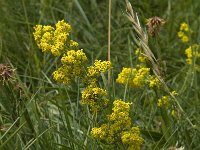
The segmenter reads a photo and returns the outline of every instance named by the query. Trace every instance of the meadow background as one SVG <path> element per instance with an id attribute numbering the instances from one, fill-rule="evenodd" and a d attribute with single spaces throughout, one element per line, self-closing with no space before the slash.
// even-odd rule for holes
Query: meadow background
<path id="1" fill-rule="evenodd" d="M 91 116 L 88 116 L 88 112 L 78 102 L 80 95 L 79 87 L 75 85 L 72 87 L 68 87 L 55 82 L 52 78 L 52 73 L 56 68 L 58 59 L 48 54 L 43 54 L 36 44 L 33 37 L 33 27 L 38 24 L 47 25 L 53 25 L 59 20 L 66 20 L 72 27 L 72 31 L 71 38 L 79 43 L 80 47 L 83 48 L 91 64 L 96 59 L 107 60 L 108 8 L 108 1 L 96 0 L 5 0 L 0 0 L 0 63 L 9 64 L 15 69 L 14 82 L 20 84 L 20 90 L 10 83 L 0 84 L 0 149 L 8 150 L 13 149 L 74 149 L 117 149 L 112 146 L 107 146 L 95 140 L 89 135 L 89 131 L 91 123 Z M 158 37 L 149 39 L 149 46 L 158 60 L 165 81 L 171 90 L 176 90 L 179 94 L 177 99 L 184 111 L 178 118 L 174 118 L 167 116 L 164 120 L 156 105 L 156 101 L 155 96 L 150 97 L 147 89 L 136 90 L 128 88 L 127 97 L 134 100 L 134 111 L 131 113 L 134 119 L 136 124 L 140 127 L 142 136 L 145 140 L 141 149 L 167 149 L 170 147 L 176 147 L 184 146 L 186 150 L 196 150 L 200 149 L 200 84 L 199 80 L 200 72 L 192 65 L 187 65 L 186 60 L 185 49 L 193 44 L 199 44 L 200 38 L 200 1 L 196 0 L 130 0 L 135 12 L 137 12 L 142 25 L 145 28 L 146 19 L 157 15 L 166 21 L 160 32 Z M 112 78 L 111 99 L 123 98 L 124 94 L 124 87 L 115 83 L 118 73 L 125 67 L 135 66 L 137 63 L 134 51 L 137 47 L 135 43 L 136 36 L 131 24 L 125 15 L 126 9 L 124 0 L 112 0 L 111 33 L 111 61 L 113 65 Z M 182 22 L 186 22 L 192 31 L 189 43 L 185 44 L 178 39 L 177 33 Z M 165 124 L 162 128 L 160 124 Z M 198 66 L 198 59 L 196 63 Z"/>

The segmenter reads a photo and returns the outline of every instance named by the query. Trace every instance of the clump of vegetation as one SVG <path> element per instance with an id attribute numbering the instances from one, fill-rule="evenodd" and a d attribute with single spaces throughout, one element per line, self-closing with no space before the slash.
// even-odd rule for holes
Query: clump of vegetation
<path id="1" fill-rule="evenodd" d="M 199 149 L 200 132 L 199 113 L 199 62 L 200 54 L 198 17 L 199 1 L 180 3 L 177 8 L 177 1 L 156 2 L 147 0 L 137 2 L 121 1 L 80 1 L 42 1 L 34 0 L 29 3 L 23 0 L 15 2 L 2 0 L 0 13 L 6 15 L 0 17 L 1 24 L 0 29 L 0 96 L 0 149 L 41 149 L 112 149 L 127 150 L 164 149 L 168 150 Z"/>

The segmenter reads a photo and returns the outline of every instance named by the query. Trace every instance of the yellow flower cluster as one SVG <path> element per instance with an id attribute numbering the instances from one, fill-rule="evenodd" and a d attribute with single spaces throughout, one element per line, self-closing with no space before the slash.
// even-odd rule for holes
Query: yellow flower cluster
<path id="1" fill-rule="evenodd" d="M 57 81 L 58 82 L 62 83 L 66 85 L 70 84 L 72 80 L 72 73 L 71 75 L 72 68 L 69 66 L 62 66 L 59 68 L 55 71 L 54 71 L 52 75 L 53 75 L 53 79 Z"/>
<path id="2" fill-rule="evenodd" d="M 200 58 L 200 53 L 198 51 L 200 47 L 200 46 L 196 44 L 191 46 L 189 46 L 185 51 L 185 55 L 186 53 L 187 59 L 186 60 L 187 64 L 192 64 L 192 60 L 196 57 L 196 58 Z"/>
<path id="3" fill-rule="evenodd" d="M 151 88 L 160 86 L 160 82 L 158 78 L 154 76 L 150 76 L 148 80 L 149 84 L 150 89 Z"/>
<path id="4" fill-rule="evenodd" d="M 139 150 L 140 148 L 140 146 L 143 142 L 144 141 L 140 136 L 139 128 L 135 127 L 132 127 L 131 129 L 131 119 L 129 116 L 130 107 L 131 103 L 129 103 L 123 102 L 120 98 L 119 100 L 115 100 L 113 103 L 114 107 L 112 109 L 112 114 L 108 115 L 108 123 L 106 124 L 102 124 L 101 127 L 97 128 L 97 127 L 92 128 L 91 133 L 94 138 L 105 141 L 108 143 L 113 143 L 121 139 L 122 143 L 130 145 L 129 146 L 129 148 L 135 148 L 135 150 Z"/>
<path id="5" fill-rule="evenodd" d="M 129 116 L 130 107 L 131 103 L 127 103 L 123 101 L 120 98 L 119 100 L 115 100 L 113 103 L 114 107 L 112 108 L 112 112 L 113 111 L 111 115 L 108 115 L 108 120 L 112 123 L 113 123 L 117 131 L 122 127 L 125 128 L 129 128 L 131 124 L 131 118 Z"/>
<path id="6" fill-rule="evenodd" d="M 71 30 L 71 26 L 68 24 L 64 22 L 64 20 L 60 21 L 58 21 L 57 25 L 56 23 L 56 28 L 49 26 L 36 25 L 35 28 L 34 26 L 35 31 L 33 34 L 36 42 L 39 48 L 42 49 L 43 52 L 50 52 L 54 55 L 56 56 L 60 55 L 63 50 L 67 50 L 67 48 L 70 48 L 70 45 L 77 46 L 76 42 L 75 41 L 67 42 L 69 35 L 69 34 Z M 67 44 L 70 43 L 72 44 Z"/>
<path id="7" fill-rule="evenodd" d="M 81 102 L 83 104 L 85 104 L 89 106 L 91 111 L 93 112 L 97 112 L 102 108 L 106 106 L 107 106 L 109 100 L 105 97 L 107 97 L 107 93 L 106 90 L 103 89 L 96 86 L 90 85 L 86 87 L 82 93 L 82 97 Z"/>
<path id="8" fill-rule="evenodd" d="M 153 76 L 150 75 L 150 68 L 149 68 L 142 67 L 138 69 L 136 68 L 123 68 L 121 73 L 119 75 L 118 73 L 118 78 L 116 80 L 117 83 L 126 85 L 127 84 L 132 87 L 142 87 L 147 84 L 148 85 L 152 88 L 152 87 L 159 86 L 159 79 L 158 81 L 157 77 Z"/>
<path id="9" fill-rule="evenodd" d="M 83 50 L 80 50 L 76 51 L 72 50 L 65 53 L 61 59 L 61 61 L 63 65 L 55 71 L 53 73 L 53 78 L 58 82 L 64 83 L 66 85 L 70 84 L 75 77 L 77 77 L 81 78 L 83 74 L 84 70 L 84 66 L 87 60 L 87 58 Z"/>
<path id="10" fill-rule="evenodd" d="M 143 144 L 144 139 L 140 137 L 140 131 L 138 127 L 132 127 L 130 131 L 126 131 L 122 132 L 121 137 L 121 139 L 124 144 L 128 144 L 129 145 L 128 150 L 140 150 L 140 146 L 142 142 Z"/>
<path id="11" fill-rule="evenodd" d="M 79 78 L 81 82 L 86 83 L 87 86 L 82 93 L 82 101 L 81 99 L 82 104 L 87 104 L 90 108 L 92 112 L 96 112 L 100 110 L 100 108 L 106 106 L 108 102 L 108 99 L 106 99 L 107 93 L 104 89 L 97 87 L 97 81 L 100 74 L 105 72 L 111 68 L 111 63 L 108 61 L 95 60 L 94 65 L 90 66 L 86 68 L 87 57 L 83 50 L 78 50 L 78 43 L 74 41 L 69 38 L 69 34 L 71 30 L 71 26 L 63 20 L 57 23 L 55 28 L 51 26 L 47 26 L 37 25 L 33 28 L 35 29 L 34 36 L 36 42 L 39 48 L 41 48 L 43 52 L 51 52 L 55 56 L 61 56 L 61 60 L 62 66 L 52 73 L 54 80 L 55 80 L 64 84 L 68 85 L 72 83 L 74 79 Z"/>
<path id="12" fill-rule="evenodd" d="M 101 127 L 97 128 L 99 127 L 96 127 L 92 128 L 91 133 L 93 137 L 93 138 L 101 140 L 105 140 L 107 137 L 108 125 L 106 124 L 102 124 Z"/>
<path id="13" fill-rule="evenodd" d="M 172 113 L 170 113 L 173 118 L 177 118 L 179 114 L 178 112 L 179 112 L 177 108 L 177 104 L 174 102 L 172 97 L 174 96 L 175 97 L 179 95 L 176 91 L 172 91 L 171 93 L 170 91 L 170 95 L 166 95 L 161 97 L 162 98 L 159 98 L 157 102 L 157 106 L 161 108 L 165 108 L 169 111 L 168 112 L 170 111 Z"/>
<path id="14" fill-rule="evenodd" d="M 87 71 L 85 77 L 83 78 L 83 82 L 86 83 L 87 86 L 82 93 L 82 98 L 81 103 L 89 106 L 91 111 L 94 113 L 100 111 L 100 109 L 101 109 L 108 105 L 107 104 L 109 100 L 105 97 L 107 97 L 107 93 L 106 90 L 102 89 L 97 86 L 98 76 L 99 78 L 100 74 L 105 72 L 112 67 L 110 61 L 107 61 L 95 60 L 94 64 L 91 66 L 87 67 Z"/>
<path id="15" fill-rule="evenodd" d="M 75 41 L 71 40 L 69 42 L 69 48 L 72 49 L 76 48 L 80 45 Z"/>
<path id="16" fill-rule="evenodd" d="M 91 66 L 87 67 L 87 74 L 85 80 L 86 83 L 89 84 L 96 84 L 97 79 L 100 75 L 100 74 L 105 72 L 111 68 L 112 66 L 110 61 L 107 61 L 95 60 L 94 64 L 92 65 L 94 66 Z"/>
<path id="17" fill-rule="evenodd" d="M 186 33 L 189 32 L 189 27 L 187 23 L 183 22 L 182 24 L 181 22 L 179 33 L 178 31 L 178 36 L 181 40 L 183 43 L 187 43 L 189 40 L 189 38 Z"/>
<path id="18" fill-rule="evenodd" d="M 109 61 L 105 61 L 101 62 L 101 60 L 95 60 L 94 65 L 89 67 L 88 68 L 88 72 L 87 76 L 92 77 L 98 76 L 101 72 L 104 72 L 111 68 L 111 63 Z"/>
<path id="19" fill-rule="evenodd" d="M 76 50 L 71 50 L 67 52 L 62 56 L 61 61 L 63 65 L 72 65 L 74 68 L 79 67 L 86 63 L 87 62 L 87 58 L 85 53 L 84 53 L 82 49 L 81 50 L 75 51 Z"/>
<path id="20" fill-rule="evenodd" d="M 171 111 L 171 116 L 175 118 L 178 117 L 178 113 L 177 104 L 176 104 L 174 100 L 173 102 L 173 97 L 175 97 L 179 95 L 175 90 L 171 92 L 170 91 L 169 95 L 167 95 L 163 96 L 157 100 L 157 106 L 161 108 L 165 108 L 169 111 L 167 112 Z"/>
<path id="21" fill-rule="evenodd" d="M 105 72 L 109 69 L 111 68 L 111 63 L 112 62 L 108 61 L 95 60 L 94 64 L 91 66 L 87 67 L 86 74 L 84 78 L 83 77 L 83 81 L 87 86 L 82 93 L 82 98 L 81 103 L 89 106 L 91 111 L 94 113 L 98 112 L 99 111 L 106 106 L 107 106 L 109 100 L 105 97 L 107 97 L 107 93 L 106 90 L 102 89 L 97 86 L 98 76 L 99 78 L 100 74 Z"/>
<path id="22" fill-rule="evenodd" d="M 170 98 L 169 96 L 162 96 L 159 100 L 158 98 L 157 106 L 160 107 L 164 106 L 168 107 Z"/>

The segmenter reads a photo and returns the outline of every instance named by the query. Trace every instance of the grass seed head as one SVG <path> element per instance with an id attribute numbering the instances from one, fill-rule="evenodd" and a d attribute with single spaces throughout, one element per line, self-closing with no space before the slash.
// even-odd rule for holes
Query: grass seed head
<path id="1" fill-rule="evenodd" d="M 4 84 L 4 81 L 11 79 L 13 75 L 14 70 L 8 65 L 2 64 L 0 64 L 0 81 L 3 81 Z"/>

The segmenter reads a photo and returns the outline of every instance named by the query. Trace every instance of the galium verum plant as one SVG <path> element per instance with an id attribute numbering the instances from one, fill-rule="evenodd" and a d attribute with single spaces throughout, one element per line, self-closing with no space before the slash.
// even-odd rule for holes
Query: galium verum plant
<path id="1" fill-rule="evenodd" d="M 53 79 L 67 86 L 68 86 L 77 80 L 80 80 L 79 84 L 84 84 L 84 90 L 82 91 L 81 100 L 80 99 L 81 104 L 87 105 L 92 113 L 95 114 L 107 106 L 109 101 L 107 91 L 98 85 L 98 81 L 100 74 L 105 72 L 112 68 L 111 62 L 107 61 L 95 60 L 93 65 L 87 66 L 88 59 L 86 55 L 83 50 L 78 48 L 78 43 L 70 39 L 69 35 L 71 30 L 71 26 L 63 20 L 57 23 L 55 27 L 49 26 L 36 25 L 34 28 L 35 29 L 34 36 L 36 42 L 39 48 L 45 53 L 51 53 L 55 56 L 59 56 L 61 65 L 58 69 L 53 72 Z M 131 122 L 131 118 L 129 116 L 130 107 L 131 103 L 125 102 L 120 99 L 113 101 L 112 114 L 107 116 L 107 123 L 102 124 L 100 127 L 93 127 L 91 130 L 91 134 L 93 138 L 102 141 L 106 142 L 108 144 L 112 144 L 117 141 L 123 144 L 127 145 L 128 149 L 140 150 L 139 149 L 144 140 L 140 135 L 140 131 L 138 127 L 134 127 Z M 142 78 L 149 78 L 149 68 L 140 68 L 139 70 L 135 70 L 135 74 L 132 76 L 135 80 L 135 86 L 139 86 L 143 83 Z M 119 83 L 125 83 L 128 75 L 126 74 L 124 78 L 122 76 L 123 73 L 118 77 L 122 79 L 118 79 Z M 128 74 L 130 74 L 129 70 Z"/>

